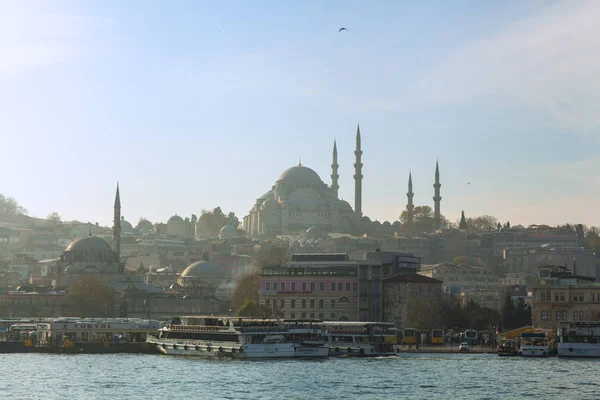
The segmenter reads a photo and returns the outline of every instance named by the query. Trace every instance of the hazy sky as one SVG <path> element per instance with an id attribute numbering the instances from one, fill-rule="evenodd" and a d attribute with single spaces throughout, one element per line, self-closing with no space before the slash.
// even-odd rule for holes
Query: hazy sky
<path id="1" fill-rule="evenodd" d="M 116 181 L 121 181 L 123 215 L 134 224 L 142 215 L 153 221 L 165 221 L 174 213 L 185 216 L 219 206 L 242 217 L 287 167 L 297 164 L 299 156 L 329 184 L 332 143 L 337 138 L 340 168 L 340 196 L 353 203 L 353 155 L 356 126 L 360 121 L 364 154 L 363 212 L 374 220 L 395 220 L 405 206 L 408 171 L 412 170 L 416 204 L 432 204 L 434 167 L 439 157 L 442 186 L 442 213 L 454 221 L 463 209 L 468 217 L 489 213 L 513 224 L 579 222 L 599 225 L 600 172 L 600 2 L 596 1 L 300 1 L 215 1 L 0 1 L 0 193 L 17 198 L 36 217 L 56 211 L 66 219 L 110 223 Z"/>

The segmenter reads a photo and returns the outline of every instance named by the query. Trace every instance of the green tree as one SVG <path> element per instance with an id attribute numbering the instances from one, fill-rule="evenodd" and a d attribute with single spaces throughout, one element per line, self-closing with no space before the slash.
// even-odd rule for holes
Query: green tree
<path id="1" fill-rule="evenodd" d="M 56 212 L 53 212 L 49 214 L 46 219 L 50 221 L 55 225 L 60 225 L 62 222 L 60 215 Z"/>
<path id="2" fill-rule="evenodd" d="M 468 265 L 469 263 L 469 257 L 467 256 L 457 256 L 453 258 L 452 263 L 455 264 L 461 264 Z"/>
<path id="3" fill-rule="evenodd" d="M 230 225 L 237 229 L 239 226 L 239 219 L 235 214 L 234 212 L 230 212 L 228 215 L 228 217 L 229 225 Z"/>
<path id="4" fill-rule="evenodd" d="M 259 281 L 259 277 L 257 273 L 252 273 L 247 275 L 240 279 L 237 286 L 233 293 L 231 300 L 231 308 L 235 309 L 239 309 L 248 301 L 253 301 L 258 304 Z"/>
<path id="5" fill-rule="evenodd" d="M 515 323 L 515 305 L 513 301 L 509 295 L 507 295 L 504 302 L 501 312 L 502 316 L 502 325 L 504 330 L 508 330 L 517 328 L 518 323 Z"/>
<path id="6" fill-rule="evenodd" d="M 6 197 L 0 193 L 0 214 L 13 215 L 11 216 L 20 215 L 27 215 L 27 210 L 17 202 L 14 198 L 10 197 Z"/>
<path id="7" fill-rule="evenodd" d="M 82 276 L 68 288 L 67 304 L 71 316 L 86 317 L 109 317 L 113 316 L 114 295 L 114 291 L 110 288 L 100 279 L 94 276 Z"/>

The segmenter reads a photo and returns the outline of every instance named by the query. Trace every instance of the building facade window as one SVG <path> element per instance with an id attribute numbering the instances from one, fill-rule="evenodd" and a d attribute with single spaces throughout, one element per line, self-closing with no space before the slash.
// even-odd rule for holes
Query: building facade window
<path id="1" fill-rule="evenodd" d="M 306 308 L 306 301 L 304 298 L 302 301 L 302 307 L 303 309 Z"/>
<path id="2" fill-rule="evenodd" d="M 343 291 L 343 284 L 342 282 L 338 282 L 338 291 Z"/>
<path id="3" fill-rule="evenodd" d="M 295 308 L 296 299 L 295 301 L 295 299 L 291 299 L 290 302 L 290 308 Z"/>
<path id="4" fill-rule="evenodd" d="M 325 282 L 319 282 L 319 289 L 320 291 L 324 291 L 325 289 Z"/>
<path id="5" fill-rule="evenodd" d="M 291 282 L 291 291 L 296 291 L 296 282 Z"/>
<path id="6" fill-rule="evenodd" d="M 316 286 L 315 282 L 310 282 L 310 289 L 311 291 L 315 291 L 315 284 Z"/>
<path id="7" fill-rule="evenodd" d="M 336 290 L 336 286 L 335 282 L 331 282 L 331 288 L 330 286 L 331 291 L 335 291 Z"/>
<path id="8" fill-rule="evenodd" d="M 281 299 L 280 302 L 280 309 L 284 309 L 285 307 L 285 299 Z"/>
<path id="9" fill-rule="evenodd" d="M 324 301 L 325 300 L 321 299 L 319 301 L 319 308 L 324 308 Z"/>
<path id="10" fill-rule="evenodd" d="M 273 282 L 273 289 L 274 291 L 278 290 L 278 282 Z"/>
<path id="11" fill-rule="evenodd" d="M 345 290 L 348 291 L 352 290 L 351 289 L 350 284 L 350 282 L 348 282 L 344 285 L 346 286 Z"/>
<path id="12" fill-rule="evenodd" d="M 266 282 L 265 285 L 265 290 L 268 291 L 271 289 L 271 285 L 270 282 Z"/>
<path id="13" fill-rule="evenodd" d="M 565 292 L 560 292 L 560 301 L 565 301 Z"/>
<path id="14" fill-rule="evenodd" d="M 286 290 L 286 284 L 285 282 L 281 282 L 281 290 L 284 291 Z"/>
<path id="15" fill-rule="evenodd" d="M 307 287 L 306 282 L 302 282 L 302 291 L 306 291 L 307 289 Z"/>
<path id="16" fill-rule="evenodd" d="M 331 299 L 330 304 L 330 308 L 333 308 L 331 309 L 335 308 L 336 303 L 335 299 Z"/>
<path id="17" fill-rule="evenodd" d="M 315 308 L 315 301 L 316 300 L 312 299 L 310 301 L 310 308 L 313 309 Z"/>
<path id="18" fill-rule="evenodd" d="M 270 307 L 271 303 L 270 299 L 266 299 L 266 307 Z"/>

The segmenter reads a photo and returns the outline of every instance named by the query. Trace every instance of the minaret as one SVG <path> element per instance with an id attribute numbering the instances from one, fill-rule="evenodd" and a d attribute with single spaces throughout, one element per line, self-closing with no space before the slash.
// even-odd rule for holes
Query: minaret
<path id="1" fill-rule="evenodd" d="M 412 184 L 412 179 L 411 172 L 409 172 L 408 189 L 407 195 L 408 201 L 406 208 L 407 212 L 407 222 L 409 226 L 412 226 L 413 222 L 413 212 L 414 208 L 413 199 L 414 196 Z"/>
<path id="2" fill-rule="evenodd" d="M 339 188 L 338 179 L 339 178 L 338 171 L 338 166 L 339 168 L 338 162 L 337 155 L 338 157 L 337 150 L 336 142 L 334 139 L 333 152 L 333 162 L 331 166 L 332 168 L 332 176 L 331 174 L 332 181 L 331 188 L 333 191 L 335 200 L 336 199 L 338 199 L 338 192 Z"/>
<path id="3" fill-rule="evenodd" d="M 435 181 L 434 186 L 434 198 L 433 196 L 434 204 L 434 228 L 437 229 L 441 228 L 442 221 L 441 220 L 440 204 L 441 200 L 440 191 L 441 183 L 440 185 L 439 166 L 436 160 Z"/>
<path id="4" fill-rule="evenodd" d="M 115 251 L 117 255 L 118 269 L 120 273 L 120 255 L 121 233 L 121 206 L 119 188 L 119 184 L 117 183 L 116 195 L 114 205 L 114 218 L 113 233 L 113 237 L 115 244 Z"/>
<path id="5" fill-rule="evenodd" d="M 363 165 L 361 161 L 362 152 L 361 147 L 361 143 L 360 128 L 358 124 L 357 129 L 356 141 L 355 160 L 355 173 L 354 177 L 355 181 L 355 213 L 358 218 L 362 218 L 362 177 L 363 179 L 362 170 Z"/>
<path id="6" fill-rule="evenodd" d="M 459 225 L 459 229 L 463 231 L 467 231 L 468 230 L 468 226 L 466 220 L 464 212 L 464 210 L 463 209 L 461 216 L 460 222 Z"/>

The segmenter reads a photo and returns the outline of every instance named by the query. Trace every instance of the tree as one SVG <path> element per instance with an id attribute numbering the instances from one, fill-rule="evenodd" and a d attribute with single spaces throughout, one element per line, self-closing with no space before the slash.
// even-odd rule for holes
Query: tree
<path id="1" fill-rule="evenodd" d="M 585 234 L 585 237 L 586 241 L 592 250 L 596 251 L 600 250 L 600 228 L 592 226 L 592 227 L 588 228 Z"/>
<path id="2" fill-rule="evenodd" d="M 267 308 L 261 305 L 257 302 L 253 300 L 247 300 L 238 310 L 236 313 L 236 316 L 241 317 L 255 317 L 268 318 L 272 316 L 272 312 Z"/>
<path id="3" fill-rule="evenodd" d="M 230 223 L 229 218 L 225 215 L 223 213 L 220 207 L 216 207 L 213 211 L 202 210 L 202 212 L 198 220 L 201 227 L 201 231 L 214 236 L 218 235 L 222 227 Z"/>
<path id="4" fill-rule="evenodd" d="M 473 218 L 467 218 L 466 220 L 469 232 L 487 232 L 496 230 L 499 222 L 497 218 L 489 215 L 484 215 Z"/>
<path id="5" fill-rule="evenodd" d="M 288 259 L 288 252 L 286 248 L 285 248 L 268 243 L 263 243 L 255 261 L 255 265 L 260 267 L 273 266 L 280 266 L 285 263 Z"/>
<path id="6" fill-rule="evenodd" d="M 233 293 L 231 300 L 231 308 L 236 309 L 240 309 L 245 302 L 250 301 L 254 301 L 258 304 L 259 281 L 259 277 L 257 273 L 252 273 L 247 275 L 240 279 L 236 288 Z"/>
<path id="7" fill-rule="evenodd" d="M 504 330 L 508 330 L 513 329 L 517 327 L 514 320 L 515 314 L 515 306 L 513 301 L 509 295 L 507 295 L 504 302 L 501 313 L 502 315 L 502 325 Z"/>
<path id="8" fill-rule="evenodd" d="M 46 219 L 50 221 L 55 225 L 60 225 L 62 222 L 60 215 L 56 212 L 53 212 L 49 214 Z"/>
<path id="9" fill-rule="evenodd" d="M 235 214 L 234 212 L 230 212 L 228 215 L 229 225 L 230 225 L 237 229 L 239 225 L 239 219 Z"/>
<path id="10" fill-rule="evenodd" d="M 458 257 L 454 257 L 454 258 L 452 261 L 453 264 L 461 264 L 468 265 L 469 263 L 469 257 L 467 256 L 456 256 Z"/>
<path id="11" fill-rule="evenodd" d="M 17 202 L 14 198 L 10 197 L 6 197 L 0 193 L 0 214 L 4 214 L 13 216 L 18 215 L 27 215 L 27 210 Z"/>
<path id="12" fill-rule="evenodd" d="M 100 279 L 94 276 L 82 276 L 68 288 L 68 292 L 67 303 L 71 316 L 88 317 L 108 317 L 113 315 L 114 295 L 114 291 L 109 287 Z"/>

